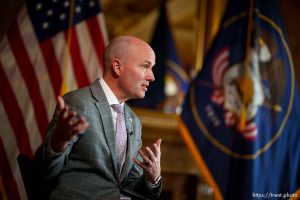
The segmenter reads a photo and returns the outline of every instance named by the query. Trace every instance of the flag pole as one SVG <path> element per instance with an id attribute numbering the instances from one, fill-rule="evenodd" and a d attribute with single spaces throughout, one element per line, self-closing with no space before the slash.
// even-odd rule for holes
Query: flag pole
<path id="1" fill-rule="evenodd" d="M 4 200 L 8 200 L 6 192 L 4 186 L 2 179 L 1 173 L 0 175 L 0 199 Z"/>
<path id="2" fill-rule="evenodd" d="M 67 42 L 65 50 L 64 64 L 63 67 L 63 75 L 62 73 L 63 78 L 60 93 L 61 95 L 65 94 L 68 90 L 67 81 L 66 81 L 68 77 L 67 76 L 68 64 L 69 59 L 68 59 L 70 55 L 70 47 L 72 35 L 72 28 L 74 13 L 74 9 L 75 5 L 74 4 L 74 0 L 71 0 L 70 3 L 70 11 L 68 27 L 67 38 Z"/>
<path id="3" fill-rule="evenodd" d="M 238 130 L 243 131 L 245 128 L 246 120 L 247 108 L 249 104 L 252 100 L 253 94 L 254 93 L 253 82 L 251 78 L 249 76 L 249 68 L 250 60 L 251 46 L 252 32 L 253 34 L 252 27 L 253 23 L 254 5 L 254 0 L 250 0 L 250 3 L 248 17 L 247 33 L 246 44 L 246 48 L 245 59 L 243 65 L 242 71 L 242 75 L 237 81 L 237 86 L 241 95 L 242 99 L 242 104 L 240 112 L 240 116 L 238 126 Z"/>
<path id="4" fill-rule="evenodd" d="M 202 67 L 204 54 L 205 48 L 205 34 L 206 20 L 207 0 L 203 0 L 199 2 L 198 8 L 198 21 L 196 33 L 197 34 L 196 41 L 196 54 L 194 71 L 194 75 L 195 75 L 200 71 Z"/>

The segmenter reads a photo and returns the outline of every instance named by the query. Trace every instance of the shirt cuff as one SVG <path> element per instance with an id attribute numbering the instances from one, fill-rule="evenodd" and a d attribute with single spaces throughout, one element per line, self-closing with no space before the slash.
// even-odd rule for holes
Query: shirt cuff
<path id="1" fill-rule="evenodd" d="M 163 177 L 159 176 L 154 183 L 152 183 L 148 181 L 146 181 L 147 186 L 152 189 L 158 187 L 160 184 L 162 178 Z"/>
<path id="2" fill-rule="evenodd" d="M 64 152 L 65 151 L 60 152 L 56 152 L 52 149 L 51 142 L 51 134 L 50 136 L 49 134 L 48 139 L 46 142 L 46 153 L 47 151 L 46 155 L 48 159 L 53 159 L 63 154 Z"/>

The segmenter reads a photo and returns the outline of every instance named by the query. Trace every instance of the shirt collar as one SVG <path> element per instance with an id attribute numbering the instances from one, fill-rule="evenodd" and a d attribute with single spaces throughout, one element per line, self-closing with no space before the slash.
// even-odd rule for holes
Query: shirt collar
<path id="1" fill-rule="evenodd" d="M 109 105 L 116 104 L 120 104 L 119 102 L 117 98 L 113 92 L 104 80 L 105 79 L 101 78 L 100 79 L 99 81 L 102 88 L 108 101 Z M 122 104 L 121 102 L 121 105 L 125 106 L 124 105 L 124 101 Z"/>

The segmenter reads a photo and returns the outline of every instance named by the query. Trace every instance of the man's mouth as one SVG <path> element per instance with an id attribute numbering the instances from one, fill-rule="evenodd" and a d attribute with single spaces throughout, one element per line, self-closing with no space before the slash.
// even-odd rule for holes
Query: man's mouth
<path id="1" fill-rule="evenodd" d="M 146 88 L 150 85 L 146 84 L 143 84 L 142 87 L 144 91 L 145 91 L 149 90 Z"/>

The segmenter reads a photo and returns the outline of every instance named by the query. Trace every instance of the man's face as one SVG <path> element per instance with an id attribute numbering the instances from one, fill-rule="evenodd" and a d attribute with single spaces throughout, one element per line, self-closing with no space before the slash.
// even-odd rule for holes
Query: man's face
<path id="1" fill-rule="evenodd" d="M 125 61 L 122 62 L 122 70 L 120 78 L 120 87 L 122 90 L 125 99 L 144 98 L 146 92 L 150 82 L 155 80 L 154 75 L 152 69 L 155 63 L 155 54 L 151 48 L 135 48 Z"/>

